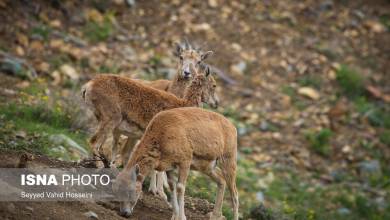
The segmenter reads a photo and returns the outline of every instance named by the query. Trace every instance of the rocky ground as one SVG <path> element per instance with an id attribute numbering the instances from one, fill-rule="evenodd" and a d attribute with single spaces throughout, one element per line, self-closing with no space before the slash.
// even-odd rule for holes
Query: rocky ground
<path id="1" fill-rule="evenodd" d="M 118 215 L 119 205 L 118 203 L 101 202 L 97 203 L 91 202 L 0 202 L 0 219 L 6 219 L 10 220 L 17 219 L 56 219 L 60 220 L 67 219 L 105 219 L 109 220 L 118 219 L 127 219 Z M 153 195 L 145 194 L 135 208 L 133 215 L 130 219 L 137 220 L 149 220 L 170 219 L 172 213 L 166 202 Z M 37 155 L 29 155 L 31 159 L 25 164 L 27 168 L 65 168 L 80 167 L 78 163 L 65 162 Z M 206 219 L 206 214 L 212 210 L 212 206 L 207 201 L 198 199 L 188 198 L 186 202 L 187 206 L 186 212 L 189 219 L 195 219 L 199 220 Z M 1 151 L 0 164 L 0 168 L 14 168 L 19 166 L 23 153 L 17 153 L 13 151 Z"/>
<path id="2" fill-rule="evenodd" d="M 89 153 L 79 149 L 86 146 L 86 140 L 94 122 L 86 115 L 78 95 L 80 86 L 97 73 L 108 72 L 145 79 L 170 78 L 174 73 L 177 60 L 172 54 L 173 43 L 187 38 L 194 44 L 202 45 L 205 50 L 212 50 L 216 53 L 208 61 L 212 66 L 218 82 L 218 89 L 222 103 L 218 110 L 234 122 L 239 132 L 239 172 L 238 179 L 243 219 L 261 219 L 284 218 L 307 219 L 389 219 L 390 153 L 390 94 L 389 51 L 390 5 L 386 0 L 364 1 L 295 1 L 230 1 L 214 0 L 190 2 L 184 1 L 138 1 L 133 5 L 120 0 L 110 1 L 21 1 L 0 0 L 0 91 L 1 97 L 0 124 L 0 147 L 15 150 L 26 150 L 66 160 L 75 160 Z M 207 180 L 195 173 L 191 176 L 189 194 L 213 201 Z M 224 209 L 225 215 L 230 216 L 228 202 Z"/>

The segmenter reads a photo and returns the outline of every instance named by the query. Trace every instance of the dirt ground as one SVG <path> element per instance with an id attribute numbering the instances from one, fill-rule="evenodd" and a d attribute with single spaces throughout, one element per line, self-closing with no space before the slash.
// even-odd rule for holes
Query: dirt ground
<path id="1" fill-rule="evenodd" d="M 99 219 L 109 220 L 120 219 L 127 219 L 118 215 L 119 203 L 97 202 L 99 203 L 89 202 L 0 202 L 0 219 L 9 220 L 31 219 L 38 220 L 47 220 L 51 219 L 55 220 L 74 219 L 88 219 L 84 214 L 90 211 L 96 213 Z M 130 220 L 153 220 L 170 219 L 172 211 L 165 202 L 159 198 L 149 194 L 144 194 L 142 198 L 136 206 L 133 214 Z M 207 219 L 206 215 L 212 208 L 211 204 L 204 200 L 186 197 L 186 211 L 187 219 L 192 220 L 198 220 Z M 27 162 L 27 167 L 48 167 L 52 168 L 61 167 L 79 167 L 79 164 L 60 161 L 43 156 L 37 155 L 33 155 L 33 159 Z M 0 151 L 0 168 L 13 168 L 18 166 L 22 152 L 6 151 Z"/>

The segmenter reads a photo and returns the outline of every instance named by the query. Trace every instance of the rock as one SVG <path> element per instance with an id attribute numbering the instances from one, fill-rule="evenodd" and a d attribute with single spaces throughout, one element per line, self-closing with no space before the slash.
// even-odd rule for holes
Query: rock
<path id="1" fill-rule="evenodd" d="M 49 25 L 54 28 L 61 28 L 62 25 L 60 20 L 56 19 L 51 21 L 50 21 Z"/>
<path id="2" fill-rule="evenodd" d="M 65 64 L 61 66 L 59 70 L 61 70 L 59 71 L 70 78 L 70 79 L 78 81 L 79 79 L 79 75 L 73 67 L 67 64 Z"/>
<path id="3" fill-rule="evenodd" d="M 381 175 L 381 169 L 380 162 L 377 160 L 369 160 L 371 161 L 366 161 L 360 162 L 358 166 L 359 166 L 360 174 L 364 177 L 376 176 Z"/>
<path id="4" fill-rule="evenodd" d="M 15 133 L 15 137 L 25 139 L 27 136 L 26 132 L 21 130 L 16 132 Z"/>
<path id="5" fill-rule="evenodd" d="M 385 31 L 385 27 L 379 22 L 373 20 L 369 20 L 364 23 L 364 24 L 368 29 L 375 33 L 381 33 Z"/>
<path id="6" fill-rule="evenodd" d="M 33 51 L 39 52 L 44 50 L 44 45 L 38 40 L 34 40 L 36 41 L 32 41 L 29 47 L 29 49 L 31 49 Z"/>
<path id="7" fill-rule="evenodd" d="M 319 9 L 322 11 L 327 11 L 332 9 L 334 4 L 333 1 L 329 0 L 327 1 L 322 2 L 319 6 Z"/>
<path id="8" fill-rule="evenodd" d="M 126 0 L 126 4 L 130 7 L 131 7 L 135 6 L 136 2 L 135 0 Z"/>
<path id="9" fill-rule="evenodd" d="M 125 60 L 133 61 L 136 60 L 137 55 L 135 51 L 132 47 L 128 46 L 126 46 L 120 51 Z"/>
<path id="10" fill-rule="evenodd" d="M 61 145 L 68 148 L 68 150 L 72 150 L 76 151 L 81 155 L 79 156 L 84 157 L 88 156 L 88 152 L 82 147 L 73 140 L 65 135 L 63 134 L 57 134 L 49 136 L 49 140 L 55 144 L 56 145 Z"/>
<path id="11" fill-rule="evenodd" d="M 24 56 L 25 54 L 25 53 L 24 49 L 20 46 L 16 46 L 15 53 L 19 56 Z"/>
<path id="12" fill-rule="evenodd" d="M 247 66 L 246 62 L 242 61 L 241 61 L 236 64 L 231 66 L 231 71 L 237 74 L 238 74 L 242 75 L 245 71 L 247 67 Z"/>
<path id="13" fill-rule="evenodd" d="M 351 213 L 351 211 L 347 208 L 343 207 L 341 208 L 340 208 L 336 211 L 340 214 L 343 215 L 347 215 Z"/>
<path id="14" fill-rule="evenodd" d="M 23 34 L 19 33 L 17 33 L 16 36 L 17 41 L 21 46 L 28 47 L 29 43 L 29 40 L 27 36 Z"/>
<path id="15" fill-rule="evenodd" d="M 319 93 L 314 89 L 310 87 L 302 87 L 298 89 L 298 94 L 302 95 L 303 96 L 307 97 L 314 100 L 318 100 L 320 97 Z"/>
<path id="16" fill-rule="evenodd" d="M 343 170 L 332 170 L 330 173 L 330 175 L 334 181 L 339 182 L 343 181 L 343 178 L 344 180 L 346 174 L 345 173 Z"/>
<path id="17" fill-rule="evenodd" d="M 264 193 L 260 191 L 256 193 L 256 198 L 260 203 L 264 203 L 265 199 L 264 198 Z"/>
<path id="18" fill-rule="evenodd" d="M 50 151 L 55 153 L 66 154 L 67 152 L 66 148 L 65 148 L 61 145 L 58 146 L 50 149 Z"/>
<path id="19" fill-rule="evenodd" d="M 62 81 L 61 75 L 59 71 L 55 70 L 57 71 L 52 72 L 51 75 L 54 80 L 52 82 L 53 85 L 59 85 Z"/>
<path id="20" fill-rule="evenodd" d="M 98 215 L 94 212 L 93 211 L 89 211 L 82 214 L 88 218 L 93 219 L 98 219 Z"/>
<path id="21" fill-rule="evenodd" d="M 23 78 L 30 77 L 31 77 L 31 74 L 29 74 L 29 71 L 25 71 L 24 67 L 23 69 L 23 65 L 19 60 L 6 58 L 1 60 L 0 61 L 0 71 L 11 74 L 15 76 Z"/>
<path id="22" fill-rule="evenodd" d="M 273 209 L 272 211 L 268 209 L 262 204 L 260 204 L 252 209 L 250 212 L 249 217 L 250 219 L 263 220 L 274 220 L 278 219 L 281 220 L 285 220 L 286 218 L 281 215 L 282 214 L 275 212 Z"/>
<path id="23" fill-rule="evenodd" d="M 217 0 L 209 0 L 208 3 L 210 7 L 215 8 L 219 5 L 218 4 Z"/>
<path id="24" fill-rule="evenodd" d="M 8 211 L 11 213 L 15 214 L 16 212 L 16 208 L 14 204 L 15 203 L 9 203 L 7 206 Z"/>
<path id="25" fill-rule="evenodd" d="M 85 13 L 85 18 L 86 16 L 87 20 L 99 23 L 102 23 L 104 21 L 104 17 L 98 10 L 94 9 L 88 9 Z"/>
<path id="26" fill-rule="evenodd" d="M 269 125 L 267 121 L 262 121 L 260 125 L 260 130 L 263 131 L 267 131 L 269 129 Z"/>

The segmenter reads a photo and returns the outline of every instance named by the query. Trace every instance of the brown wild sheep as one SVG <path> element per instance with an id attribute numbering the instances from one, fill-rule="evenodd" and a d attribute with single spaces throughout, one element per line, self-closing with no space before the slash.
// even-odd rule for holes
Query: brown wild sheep
<path id="1" fill-rule="evenodd" d="M 177 44 L 176 47 L 175 55 L 180 58 L 180 62 L 179 62 L 176 75 L 172 81 L 166 80 L 147 81 L 141 80 L 135 80 L 155 88 L 169 92 L 181 98 L 184 97 L 185 90 L 191 81 L 193 76 L 189 68 L 190 65 L 205 68 L 205 64 L 203 62 L 206 58 L 212 54 L 212 51 L 208 51 L 203 53 L 197 49 L 195 49 L 186 41 L 184 46 Z M 127 161 L 132 148 L 139 137 L 134 135 L 132 123 L 123 125 L 125 131 L 124 135 L 128 137 L 126 142 L 120 153 L 121 155 L 122 161 Z M 213 107 L 217 107 L 219 100 L 216 91 L 216 82 L 212 76 L 209 76 L 207 83 L 207 92 L 209 99 L 208 103 Z M 156 194 L 166 198 L 162 184 L 162 174 L 159 174 L 157 184 L 156 181 L 156 174 L 152 175 L 152 179 L 149 190 Z M 111 166 L 114 160 L 115 162 L 116 152 L 116 144 L 121 132 L 116 132 L 114 137 L 111 158 Z M 85 98 L 87 86 L 83 86 L 83 97 Z M 92 102 L 91 108 L 95 108 Z"/>
<path id="2" fill-rule="evenodd" d="M 120 134 L 131 135 L 131 126 L 135 125 L 141 129 L 145 128 L 154 115 L 161 111 L 173 108 L 188 106 L 200 106 L 202 102 L 214 104 L 215 100 L 211 99 L 207 89 L 209 81 L 207 79 L 210 72 L 208 66 L 206 69 L 206 77 L 202 74 L 197 74 L 191 84 L 186 90 L 186 94 L 184 99 L 178 98 L 171 94 L 144 85 L 131 79 L 114 75 L 101 74 L 87 83 L 84 87 L 84 99 L 89 108 L 93 111 L 99 123 L 97 131 L 90 140 L 91 147 L 95 156 L 104 156 L 99 153 L 100 148 L 107 138 L 107 134 L 112 134 L 113 138 L 112 149 L 113 155 L 116 155 L 117 142 Z M 195 67 L 191 64 L 191 71 L 196 72 Z"/>
<path id="3" fill-rule="evenodd" d="M 184 45 L 176 43 L 176 48 L 174 52 L 175 56 L 179 57 L 179 61 L 176 73 L 172 81 L 163 79 L 152 81 L 140 80 L 136 80 L 156 89 L 157 89 L 169 92 L 180 98 L 184 98 L 186 88 L 190 83 L 193 77 L 189 68 L 190 63 L 196 67 L 201 66 L 204 68 L 205 64 L 202 62 L 214 53 L 212 51 L 208 51 L 203 53 L 198 49 L 193 48 L 190 43 L 186 40 Z M 208 93 L 213 102 L 210 102 L 213 108 L 217 107 L 219 99 L 216 93 L 216 81 L 212 76 L 208 76 Z M 138 138 L 136 137 L 128 137 L 127 141 L 121 151 L 122 161 L 127 162 L 131 149 L 135 143 Z"/>
<path id="4" fill-rule="evenodd" d="M 185 220 L 184 207 L 184 198 L 186 181 L 190 169 L 197 170 L 209 176 L 218 186 L 214 209 L 210 216 L 210 220 L 220 220 L 225 219 L 222 215 L 222 206 L 226 184 L 230 192 L 233 208 L 234 220 L 238 220 L 238 195 L 236 187 L 237 132 L 235 127 L 230 121 L 220 114 L 199 108 L 193 107 L 183 107 L 160 112 L 150 122 L 139 144 L 136 145 L 125 168 L 119 174 L 113 184 L 113 191 L 122 202 L 120 204 L 120 213 L 125 216 L 129 216 L 142 192 L 142 184 L 146 176 L 153 170 L 162 171 L 166 171 L 170 188 L 172 193 L 171 200 L 171 204 L 173 208 L 172 220 Z M 173 175 L 174 170 L 178 170 L 178 182 L 175 181 Z"/>

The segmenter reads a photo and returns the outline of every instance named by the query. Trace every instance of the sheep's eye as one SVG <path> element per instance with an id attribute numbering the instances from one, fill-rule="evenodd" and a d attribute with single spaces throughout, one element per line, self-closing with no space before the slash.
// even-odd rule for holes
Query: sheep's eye
<path id="1" fill-rule="evenodd" d="M 216 85 L 213 85 L 213 88 L 216 88 Z"/>
<path id="2" fill-rule="evenodd" d="M 180 60 L 183 60 L 183 57 L 181 55 L 180 58 L 179 56 Z"/>

